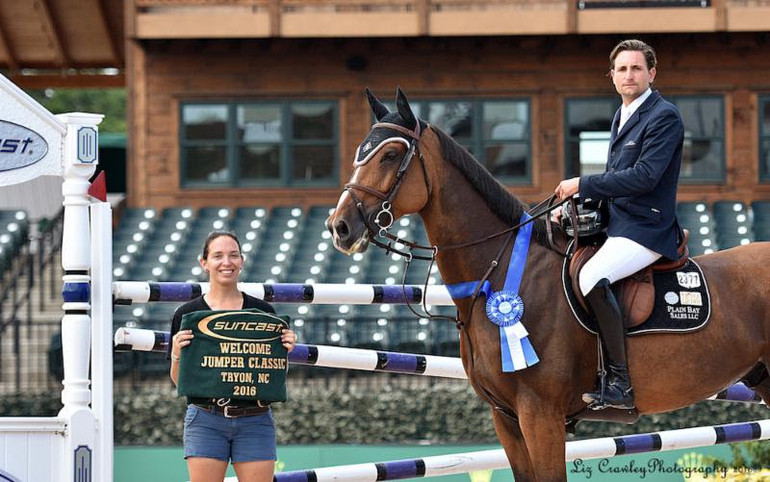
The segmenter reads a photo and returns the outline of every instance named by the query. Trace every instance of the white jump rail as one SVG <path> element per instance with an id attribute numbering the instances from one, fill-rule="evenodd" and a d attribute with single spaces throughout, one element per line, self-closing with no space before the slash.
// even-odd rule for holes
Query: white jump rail
<path id="1" fill-rule="evenodd" d="M 275 475 L 276 482 L 369 482 L 462 474 L 480 470 L 511 469 L 503 449 L 497 449 L 394 461 L 319 468 L 308 470 L 279 473 Z M 770 438 L 770 419 L 716 426 L 699 427 L 626 436 L 572 441 L 566 444 L 567 461 L 609 458 L 624 455 L 676 450 L 755 440 L 766 440 Z M 235 477 L 225 478 L 225 482 L 237 482 Z"/>

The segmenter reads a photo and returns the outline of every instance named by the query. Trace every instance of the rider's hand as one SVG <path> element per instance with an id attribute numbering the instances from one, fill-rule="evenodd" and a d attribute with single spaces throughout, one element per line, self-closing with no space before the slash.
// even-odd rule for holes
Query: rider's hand
<path id="1" fill-rule="evenodd" d="M 564 200 L 578 193 L 579 189 L 579 185 L 580 177 L 576 177 L 561 181 L 555 190 L 555 193 L 560 200 Z"/>

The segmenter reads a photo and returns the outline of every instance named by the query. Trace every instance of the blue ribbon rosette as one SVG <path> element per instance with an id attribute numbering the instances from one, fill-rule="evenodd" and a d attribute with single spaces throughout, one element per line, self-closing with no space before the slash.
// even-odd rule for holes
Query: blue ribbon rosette
<path id="1" fill-rule="evenodd" d="M 528 223 L 520 228 L 517 234 L 507 272 L 503 289 L 496 292 L 491 292 L 491 285 L 487 279 L 480 287 L 478 281 L 457 283 L 446 286 L 452 298 L 456 299 L 471 296 L 477 290 L 487 296 L 486 311 L 488 317 L 494 324 L 499 325 L 501 344 L 502 368 L 503 372 L 512 372 L 523 369 L 538 363 L 539 359 L 528 337 L 528 333 L 521 321 L 524 311 L 524 302 L 518 294 L 525 266 L 531 238 L 532 223 Z M 521 223 L 531 219 L 526 212 L 521 215 Z"/>
<path id="2" fill-rule="evenodd" d="M 514 292 L 502 290 L 491 294 L 486 303 L 486 311 L 489 318 L 492 322 L 500 327 L 502 366 L 503 372 L 511 372 L 523 369 L 536 364 L 539 360 L 529 339 L 527 330 L 520 321 L 524 312 L 524 303 L 520 296 Z"/>

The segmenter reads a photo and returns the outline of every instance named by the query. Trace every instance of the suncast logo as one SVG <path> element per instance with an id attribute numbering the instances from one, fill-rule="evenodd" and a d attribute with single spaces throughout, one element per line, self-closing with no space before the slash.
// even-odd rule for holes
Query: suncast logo
<path id="1" fill-rule="evenodd" d="M 283 329 L 288 327 L 288 323 L 281 319 L 264 313 L 234 311 L 213 314 L 204 318 L 198 322 L 198 328 L 200 332 L 213 338 L 231 341 L 237 341 L 252 342 L 256 340 L 269 341 L 279 338 Z M 255 338 L 237 338 L 217 333 L 217 331 L 223 332 L 238 331 L 248 331 L 254 333 Z"/>
<path id="2" fill-rule="evenodd" d="M 23 126 L 8 121 L 0 120 L 0 171 L 6 171 L 21 168 L 34 164 L 42 159 L 46 154 L 48 150 L 48 145 L 44 138 L 36 132 Z"/>

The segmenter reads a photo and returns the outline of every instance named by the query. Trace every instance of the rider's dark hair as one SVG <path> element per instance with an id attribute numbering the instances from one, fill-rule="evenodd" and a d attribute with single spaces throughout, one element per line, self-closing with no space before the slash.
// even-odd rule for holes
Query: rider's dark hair
<path id="1" fill-rule="evenodd" d="M 628 39 L 622 41 L 616 45 L 610 54 L 609 58 L 610 62 L 610 70 L 614 70 L 616 57 L 623 51 L 637 51 L 642 52 L 645 58 L 648 70 L 656 67 L 657 62 L 655 50 L 643 41 L 635 39 Z"/>

